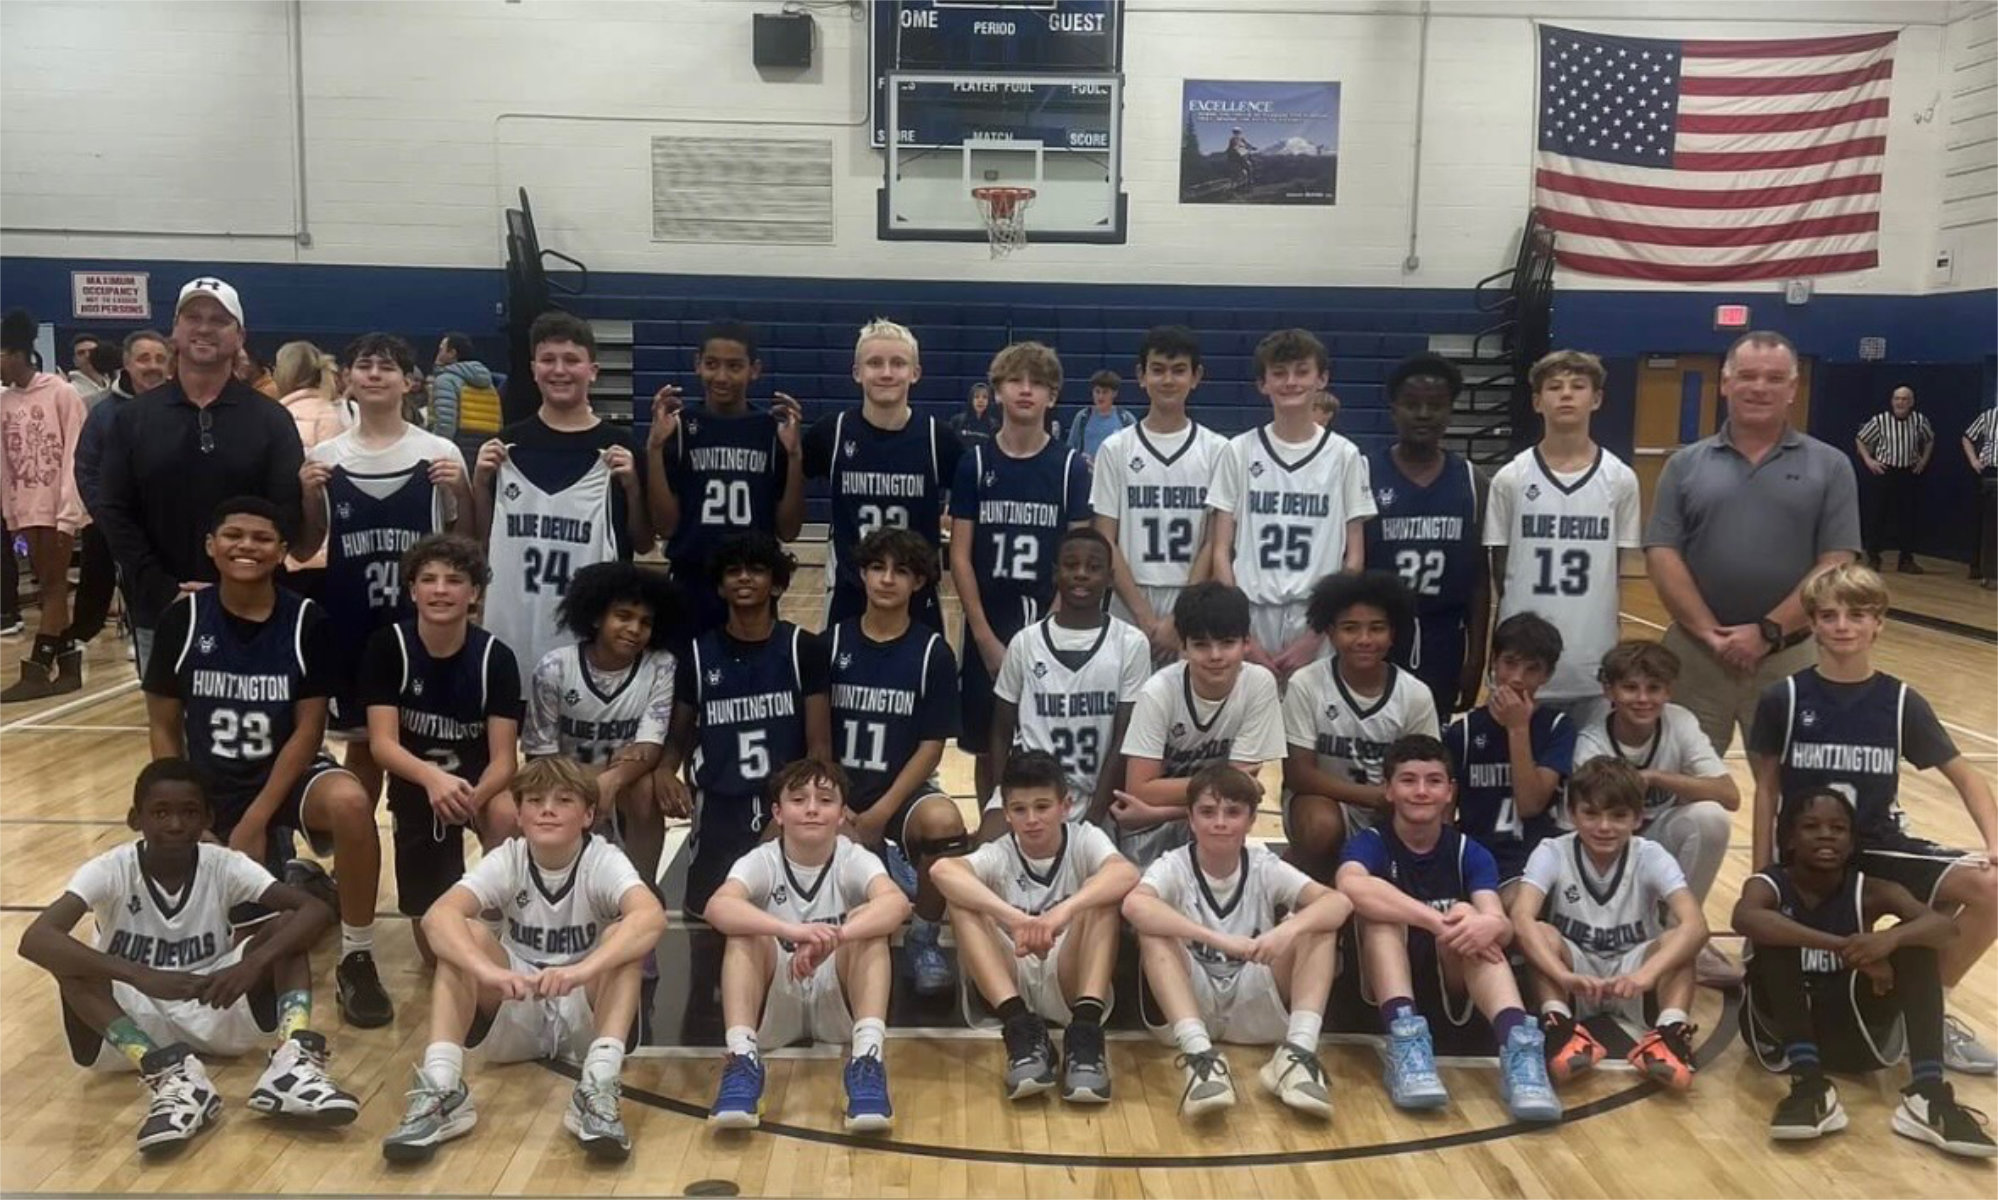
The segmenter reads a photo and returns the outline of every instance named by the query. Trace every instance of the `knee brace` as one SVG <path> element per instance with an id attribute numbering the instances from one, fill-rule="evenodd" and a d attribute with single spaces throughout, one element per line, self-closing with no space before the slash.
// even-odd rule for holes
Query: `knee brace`
<path id="1" fill-rule="evenodd" d="M 961 832 L 944 838 L 932 839 L 911 839 L 909 848 L 913 860 L 918 861 L 943 857 L 955 857 L 969 855 L 975 847 L 970 833 Z"/>

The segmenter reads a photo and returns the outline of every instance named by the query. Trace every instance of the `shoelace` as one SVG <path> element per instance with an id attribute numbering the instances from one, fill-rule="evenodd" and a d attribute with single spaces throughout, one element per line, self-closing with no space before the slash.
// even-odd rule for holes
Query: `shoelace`
<path id="1" fill-rule="evenodd" d="M 586 1083 L 579 1090 L 585 1110 L 591 1116 L 607 1122 L 615 1122 L 620 1117 L 618 1104 L 621 1093 L 621 1081 L 613 1079 L 602 1083 Z"/>
<path id="2" fill-rule="evenodd" d="M 1975 1033 L 1960 1019 L 1952 1015 L 1945 1014 L 1944 1023 L 1946 1036 L 1950 1040 L 1975 1044 L 1977 1040 Z"/>
<path id="3" fill-rule="evenodd" d="M 1406 1075 L 1428 1075 L 1433 1072 L 1421 1059 L 1422 1040 L 1418 1037 L 1389 1038 L 1389 1050 L 1393 1063 L 1399 1073 Z"/>
<path id="4" fill-rule="evenodd" d="M 1179 1107 L 1183 1110 L 1195 1087 L 1219 1076 L 1227 1077 L 1229 1072 L 1225 1062 L 1212 1051 L 1199 1054 L 1179 1054 L 1174 1061 L 1174 1065 L 1190 1071 L 1192 1075 L 1182 1095 Z"/>
<path id="5" fill-rule="evenodd" d="M 181 1065 L 177 1064 L 156 1075 L 148 1077 L 147 1082 L 154 1088 L 154 1098 L 149 1107 L 149 1116 L 158 1115 L 175 1107 L 193 1102 L 194 1082 Z"/>
<path id="6" fill-rule="evenodd" d="M 1322 1065 L 1312 1053 L 1300 1047 L 1287 1043 L 1282 1048 L 1288 1055 L 1291 1065 L 1285 1069 L 1284 1075 L 1288 1075 L 1291 1070 L 1302 1068 L 1310 1082 L 1323 1084 L 1324 1079 Z"/>
<path id="7" fill-rule="evenodd" d="M 725 1091 L 732 1085 L 742 1088 L 752 1087 L 756 1081 L 756 1062 L 751 1056 L 742 1054 L 731 1054 L 725 1062 L 723 1085 Z"/>
<path id="8" fill-rule="evenodd" d="M 1074 1062 L 1100 1068 L 1104 1060 L 1101 1026 L 1070 1026 L 1067 1036 L 1066 1047 L 1068 1055 Z"/>
<path id="9" fill-rule="evenodd" d="M 1683 1023 L 1660 1031 L 1660 1040 L 1688 1067 L 1695 1066 L 1695 1053 L 1693 1047 L 1693 1037 L 1698 1031 L 1698 1026 L 1688 1023 Z"/>
<path id="10" fill-rule="evenodd" d="M 450 1092 L 434 1087 L 424 1079 L 405 1093 L 409 1101 L 403 1120 L 405 1125 L 440 1111 Z"/>

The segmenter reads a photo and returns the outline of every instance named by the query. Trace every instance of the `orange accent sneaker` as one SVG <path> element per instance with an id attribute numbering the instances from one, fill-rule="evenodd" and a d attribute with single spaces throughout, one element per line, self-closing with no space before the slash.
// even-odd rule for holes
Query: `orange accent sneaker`
<path id="1" fill-rule="evenodd" d="M 1695 1070 L 1691 1039 L 1694 1029 L 1688 1024 L 1676 1023 L 1647 1032 L 1628 1056 L 1628 1061 L 1643 1075 L 1674 1089 L 1683 1091 L 1690 1088 Z"/>
<path id="2" fill-rule="evenodd" d="M 1559 1084 L 1592 1067 L 1606 1055 L 1606 1049 L 1584 1026 L 1570 1018 L 1546 1021 L 1543 1030 L 1549 1050 L 1547 1066 L 1550 1077 Z"/>

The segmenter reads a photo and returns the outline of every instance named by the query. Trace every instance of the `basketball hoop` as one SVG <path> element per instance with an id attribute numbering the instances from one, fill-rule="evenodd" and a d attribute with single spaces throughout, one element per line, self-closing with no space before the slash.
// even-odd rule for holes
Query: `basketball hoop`
<path id="1" fill-rule="evenodd" d="M 971 194 L 979 206 L 987 227 L 993 259 L 1003 257 L 1026 244 L 1025 214 L 1037 194 L 1034 188 L 1019 186 L 980 186 L 972 189 Z"/>

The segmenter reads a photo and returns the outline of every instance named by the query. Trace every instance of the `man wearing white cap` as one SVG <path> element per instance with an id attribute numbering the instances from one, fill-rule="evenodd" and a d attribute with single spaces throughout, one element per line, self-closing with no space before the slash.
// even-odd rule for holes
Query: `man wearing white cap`
<path id="1" fill-rule="evenodd" d="M 191 280 L 180 290 L 171 337 L 178 358 L 175 378 L 120 407 L 104 443 L 96 520 L 105 532 L 122 573 L 136 636 L 140 675 L 144 675 L 160 617 L 179 593 L 212 584 L 216 572 L 203 545 L 216 507 L 232 497 L 257 496 L 274 503 L 285 517 L 286 533 L 296 530 L 301 507 L 298 475 L 304 453 L 290 413 L 232 375 L 235 356 L 244 343 L 244 311 L 236 289 L 218 278 L 203 276 Z"/>

